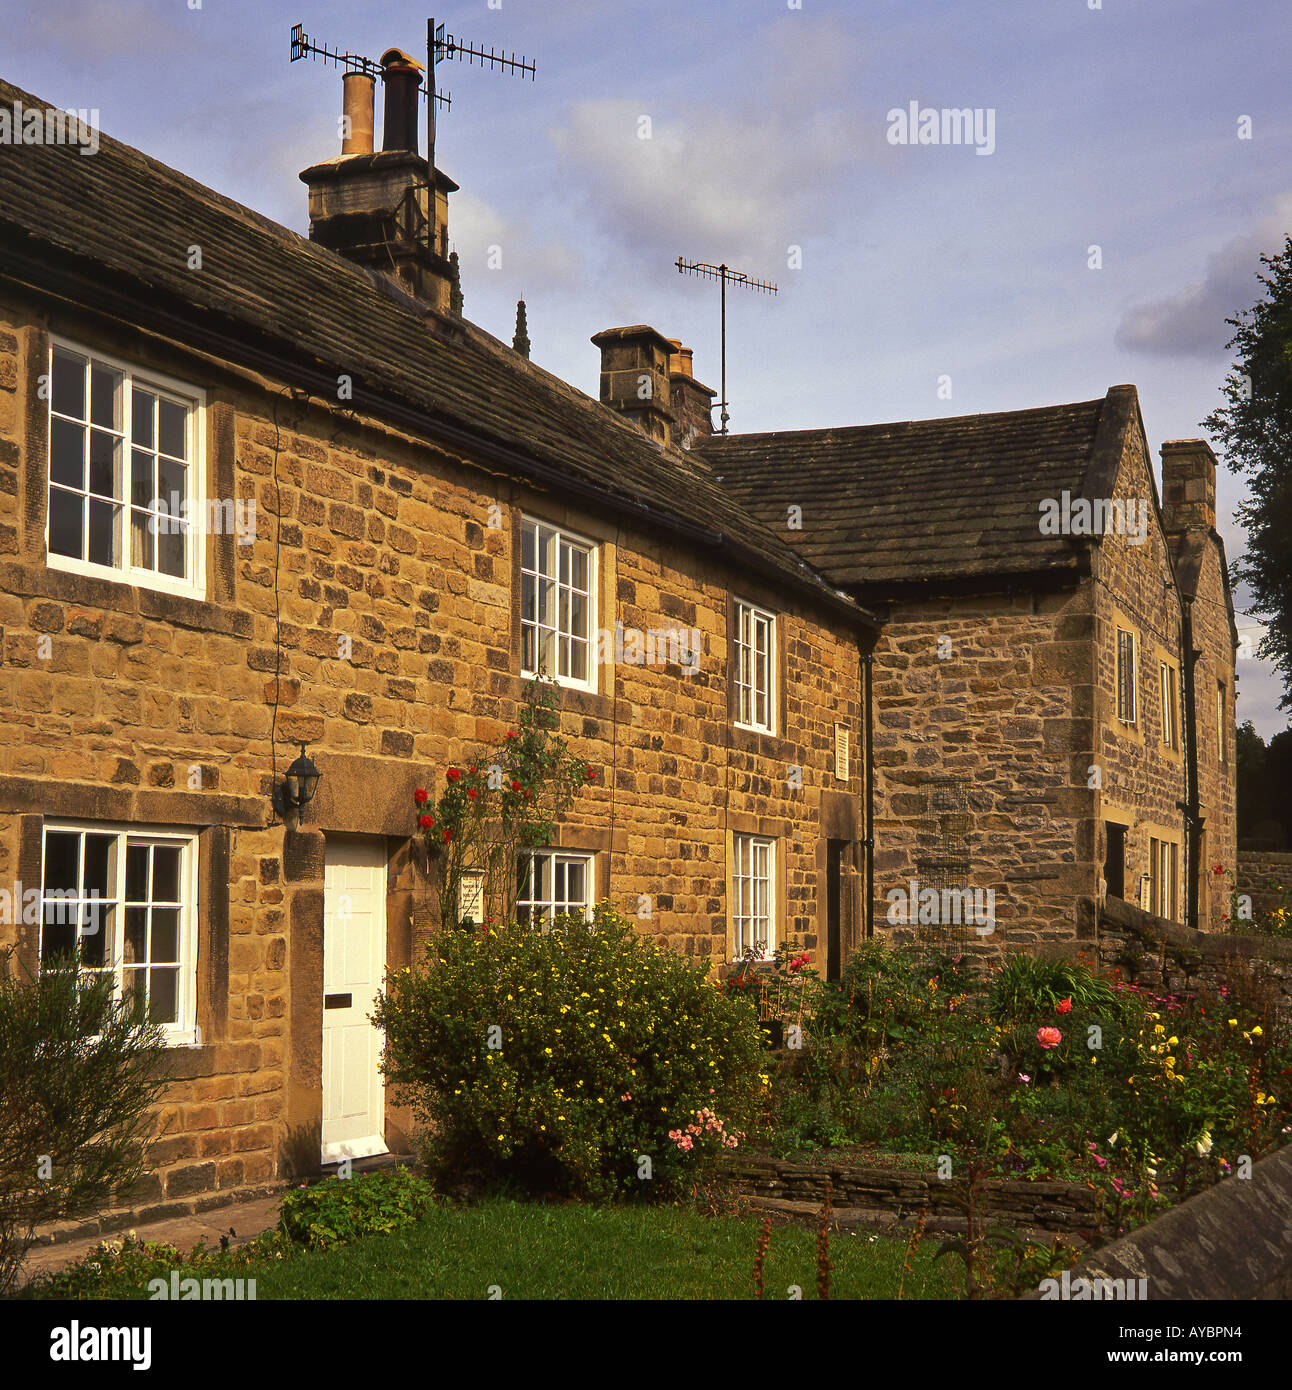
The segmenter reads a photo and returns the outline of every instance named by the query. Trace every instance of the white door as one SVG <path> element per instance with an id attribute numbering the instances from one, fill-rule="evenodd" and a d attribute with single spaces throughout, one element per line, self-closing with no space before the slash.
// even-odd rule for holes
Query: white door
<path id="1" fill-rule="evenodd" d="M 322 1161 L 334 1162 L 344 1157 L 361 1158 L 387 1151 L 384 1139 L 384 1086 L 379 1068 L 382 1034 L 367 1019 L 381 988 L 386 955 L 385 895 L 387 858 L 384 839 L 328 839 L 325 858 Z"/>

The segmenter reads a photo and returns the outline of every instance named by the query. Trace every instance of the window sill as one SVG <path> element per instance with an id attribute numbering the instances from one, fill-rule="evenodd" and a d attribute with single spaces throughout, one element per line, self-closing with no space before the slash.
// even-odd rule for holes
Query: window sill
<path id="1" fill-rule="evenodd" d="M 253 631 L 252 615 L 201 599 L 135 586 L 125 579 L 115 580 L 49 567 L 43 563 L 9 561 L 0 566 L 0 588 L 19 597 L 40 597 L 104 609 L 167 622 L 191 629 L 249 638 Z"/>

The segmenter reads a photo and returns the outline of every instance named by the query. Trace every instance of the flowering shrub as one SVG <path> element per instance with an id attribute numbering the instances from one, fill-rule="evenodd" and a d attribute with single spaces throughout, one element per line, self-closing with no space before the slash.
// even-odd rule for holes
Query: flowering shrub
<path id="1" fill-rule="evenodd" d="M 1266 986 L 1242 970 L 1217 990 L 1199 985 L 1186 996 L 1162 994 L 1100 974 L 1087 961 L 1013 962 L 987 980 L 965 978 L 958 962 L 933 962 L 910 951 L 866 945 L 853 954 L 840 991 L 828 986 L 810 1047 L 773 1063 L 776 1146 L 783 1153 L 803 1145 L 868 1144 L 925 1154 L 949 1152 L 992 1173 L 1085 1179 L 1105 1194 L 1114 1226 L 1144 1219 L 1167 1200 L 1178 1200 L 1238 1169 L 1243 1155 L 1254 1161 L 1292 1137 L 1292 1030 L 1275 1012 Z"/>
<path id="2" fill-rule="evenodd" d="M 425 786 L 414 792 L 416 822 L 437 880 L 442 923 L 457 923 L 462 915 L 461 885 L 465 874 L 479 874 L 482 880 L 481 916 L 505 921 L 512 916 L 518 891 L 517 856 L 521 851 L 551 844 L 556 823 L 582 789 L 596 781 L 597 769 L 574 757 L 559 734 L 553 682 L 537 678 L 528 683 L 517 729 L 508 730 L 495 747 L 482 749 L 474 763 L 445 769 L 445 790 L 434 802 Z"/>
<path id="3" fill-rule="evenodd" d="M 765 961 L 757 950 L 751 947 L 740 960 L 735 971 L 722 982 L 720 987 L 732 995 L 751 999 L 756 1005 L 760 1021 L 791 1022 L 806 1027 L 812 1023 L 823 1001 L 823 984 L 817 971 L 812 967 L 810 954 L 799 949 L 799 942 L 791 940 L 777 947 L 770 961 Z"/>
<path id="4" fill-rule="evenodd" d="M 546 934 L 513 924 L 442 934 L 432 942 L 424 966 L 391 977 L 374 1019 L 386 1031 L 385 1073 L 425 1123 L 425 1155 L 431 1168 L 460 1180 L 509 1181 L 531 1191 L 599 1195 L 634 1192 L 650 1196 L 675 1191 L 693 1177 L 699 1158 L 750 1128 L 760 1092 L 761 1045 L 756 1012 L 747 1001 L 712 987 L 705 972 L 653 938 L 637 935 L 630 922 L 603 903 L 590 923 L 567 917 Z M 670 1132 L 693 1141 L 684 1146 Z"/>

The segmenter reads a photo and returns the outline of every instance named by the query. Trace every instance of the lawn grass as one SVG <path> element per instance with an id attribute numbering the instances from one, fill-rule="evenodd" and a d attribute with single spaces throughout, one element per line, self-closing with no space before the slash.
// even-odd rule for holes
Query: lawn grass
<path id="1" fill-rule="evenodd" d="M 737 1299 L 753 1297 L 752 1272 L 759 1220 L 751 1217 L 708 1218 L 682 1210 L 492 1203 L 450 1211 L 438 1210 L 416 1226 L 388 1236 L 367 1238 L 327 1254 L 308 1254 L 266 1270 L 256 1289 L 260 1298 L 488 1298 L 494 1285 L 505 1299 Z M 905 1242 L 842 1232 L 831 1240 L 832 1298 L 896 1298 L 906 1249 Z M 797 1285 L 805 1299 L 816 1297 L 815 1233 L 797 1226 L 774 1229 L 764 1267 L 765 1295 L 784 1300 Z M 932 1249 L 920 1249 L 906 1282 L 906 1297 L 954 1297 L 953 1268 L 944 1262 L 932 1267 Z"/>
<path id="2" fill-rule="evenodd" d="M 352 1299 L 488 1299 L 704 1300 L 753 1298 L 752 1272 L 760 1219 L 754 1216 L 709 1218 L 683 1209 L 535 1204 L 493 1199 L 473 1206 L 437 1207 L 418 1223 L 393 1233 L 367 1237 L 323 1252 L 301 1252 L 224 1273 L 255 1279 L 257 1300 Z M 907 1242 L 862 1231 L 833 1233 L 830 1243 L 832 1299 L 890 1299 L 898 1297 Z M 816 1297 L 816 1233 L 804 1227 L 773 1228 L 764 1268 L 765 1298 L 777 1299 Z M 952 1261 L 933 1262 L 934 1244 L 926 1241 L 916 1252 L 902 1292 L 906 1299 L 956 1298 L 956 1268 Z M 116 1273 L 93 1297 L 147 1297 L 142 1281 L 136 1291 Z M 215 1276 L 220 1270 L 193 1270 Z"/>

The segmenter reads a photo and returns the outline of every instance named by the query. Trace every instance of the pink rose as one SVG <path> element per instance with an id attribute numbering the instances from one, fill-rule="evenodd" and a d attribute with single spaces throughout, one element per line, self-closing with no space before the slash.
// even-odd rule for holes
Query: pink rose
<path id="1" fill-rule="evenodd" d="M 1057 1046 L 1062 1041 L 1062 1034 L 1057 1028 L 1049 1027 L 1041 1027 L 1037 1033 L 1037 1040 L 1043 1050 L 1047 1050 Z"/>

